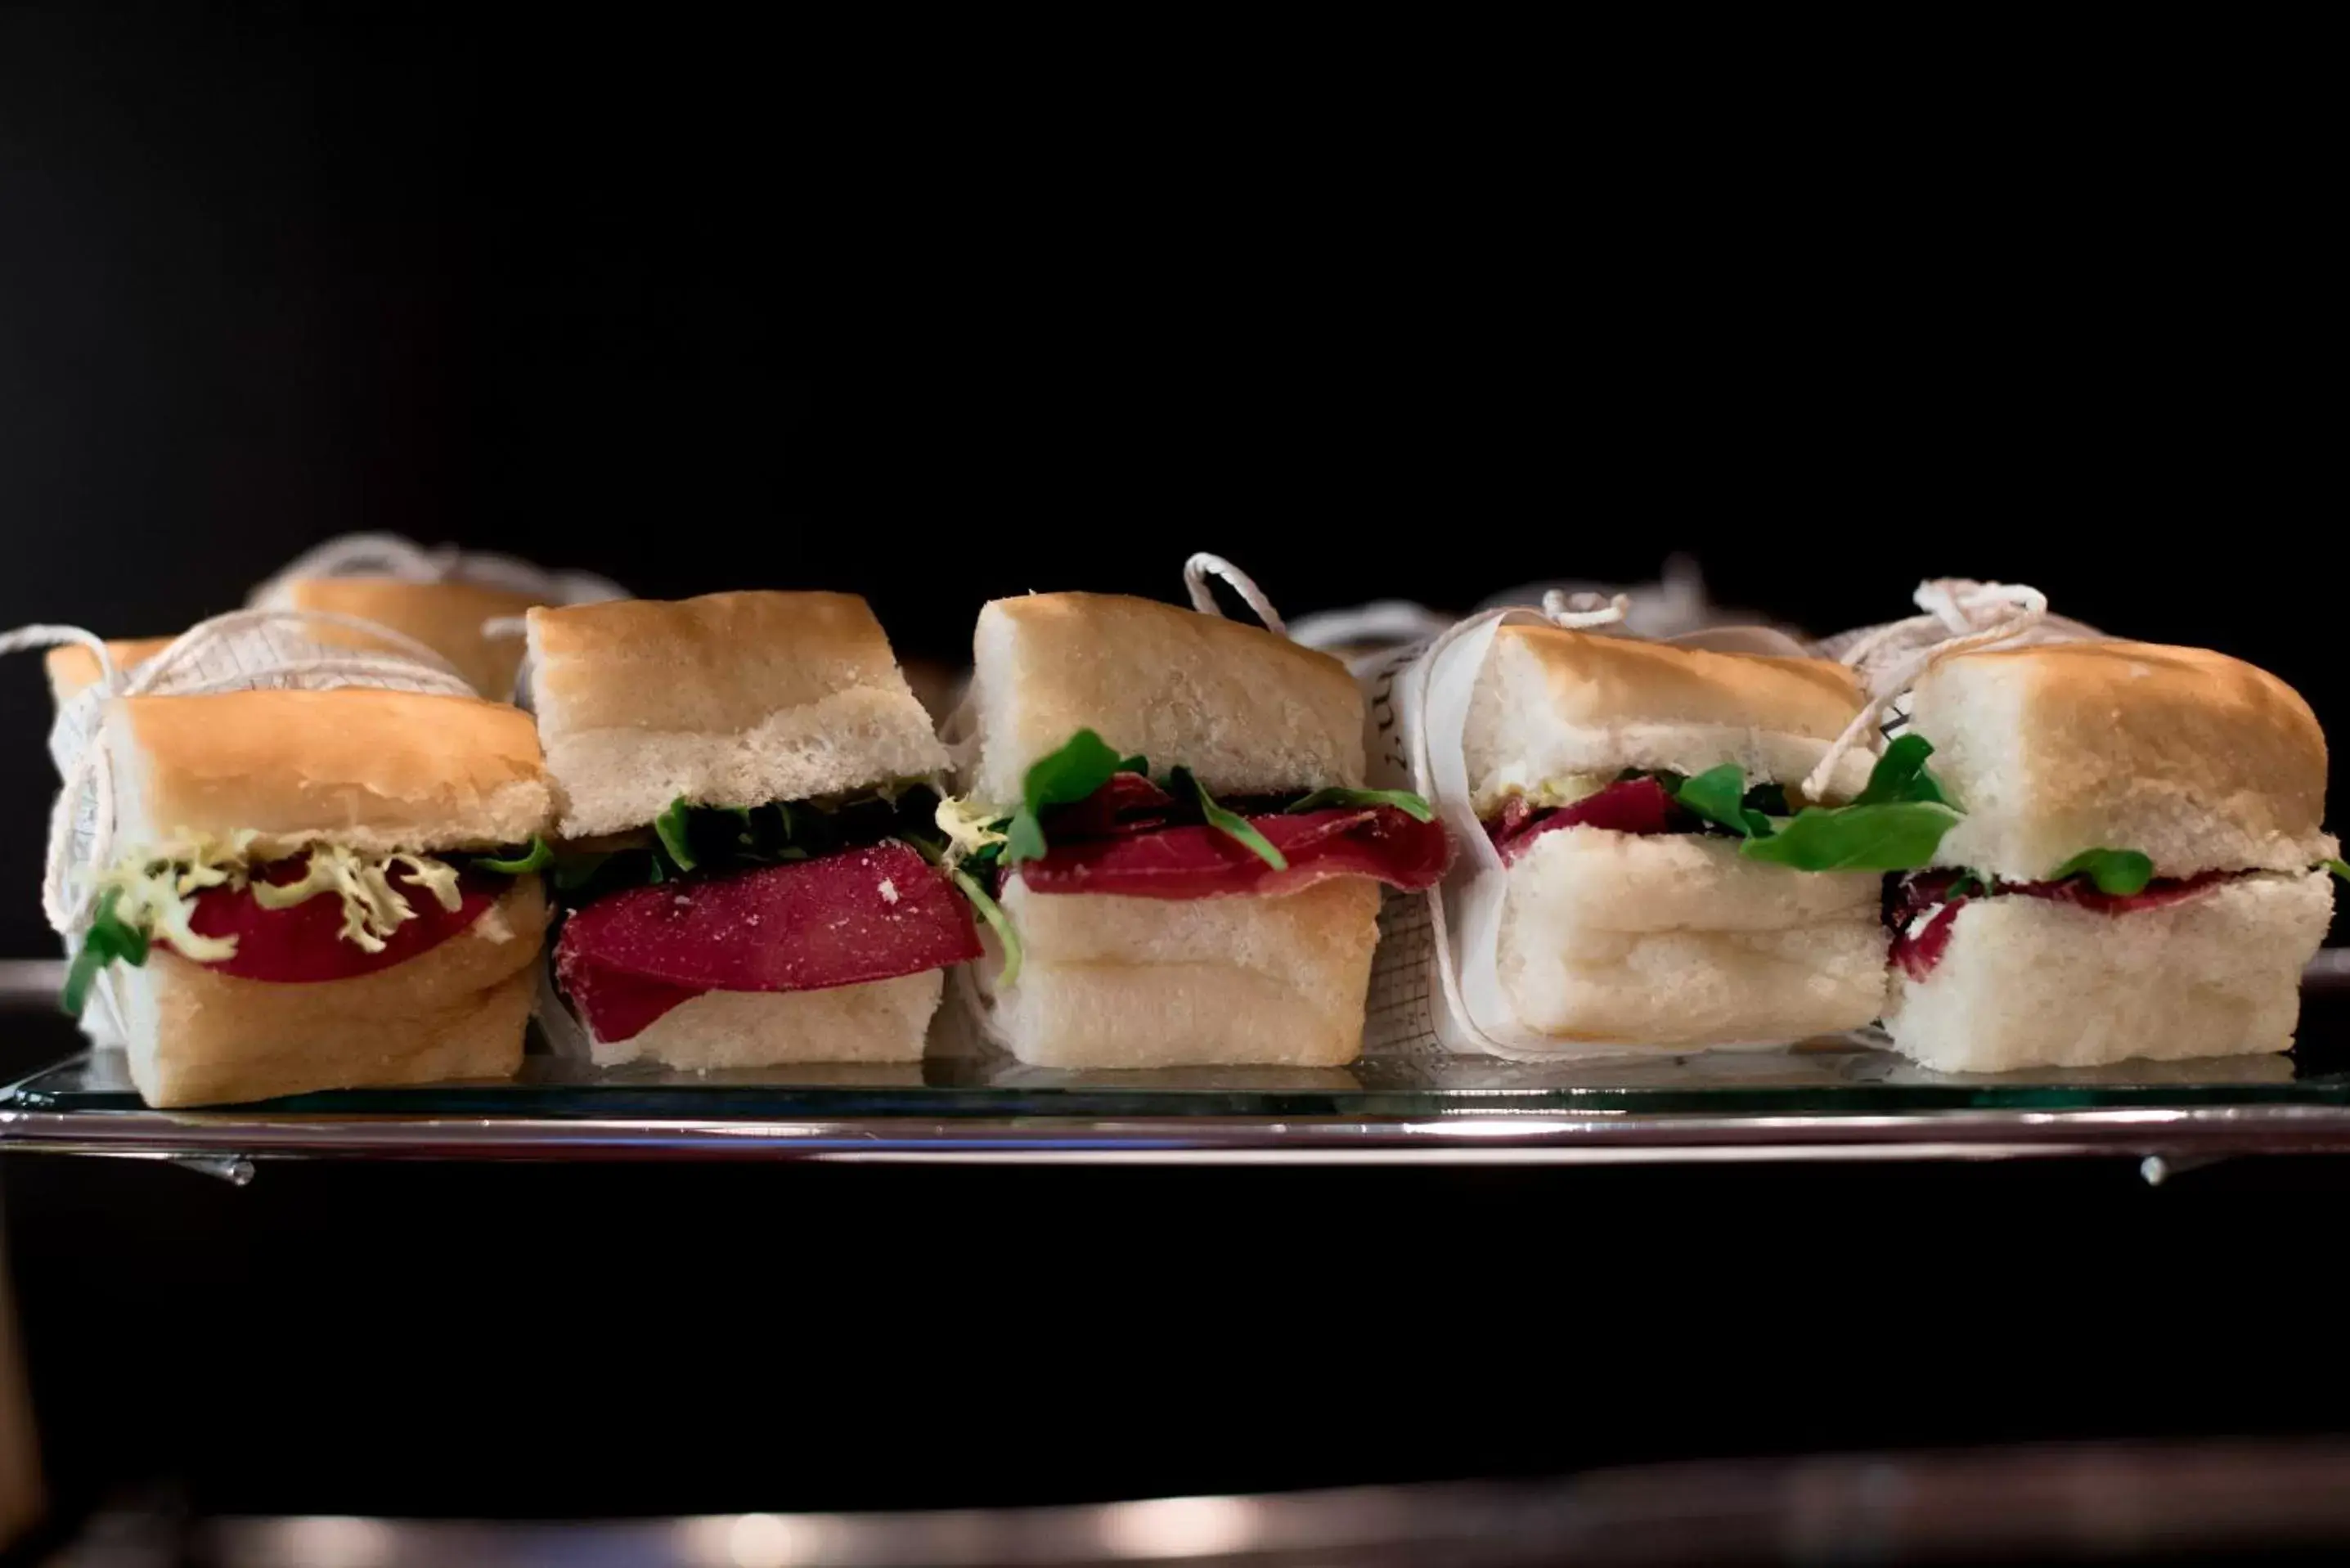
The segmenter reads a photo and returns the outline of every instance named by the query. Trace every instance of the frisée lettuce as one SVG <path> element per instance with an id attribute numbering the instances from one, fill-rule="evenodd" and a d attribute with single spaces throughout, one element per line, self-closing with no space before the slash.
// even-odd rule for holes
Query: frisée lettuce
<path id="1" fill-rule="evenodd" d="M 416 914 L 403 888 L 423 890 L 445 909 L 455 910 L 462 903 L 458 867 L 436 857 L 403 852 L 370 857 L 338 845 L 312 845 L 303 851 L 301 876 L 279 884 L 256 877 L 250 849 L 259 835 L 249 829 L 224 837 L 187 832 L 126 855 L 98 876 L 92 918 L 70 968 L 61 1002 L 78 1017 L 99 972 L 116 961 L 140 967 L 156 940 L 195 963 L 218 963 L 233 958 L 238 950 L 235 937 L 205 937 L 192 927 L 196 896 L 208 889 L 249 890 L 261 908 L 282 910 L 329 893 L 340 898 L 344 919 L 338 936 L 371 953 L 382 951 L 389 938 Z"/>

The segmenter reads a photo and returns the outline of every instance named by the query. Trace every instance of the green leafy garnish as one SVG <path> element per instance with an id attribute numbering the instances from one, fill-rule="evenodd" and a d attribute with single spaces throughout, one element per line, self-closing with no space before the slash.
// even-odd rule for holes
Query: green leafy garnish
<path id="1" fill-rule="evenodd" d="M 1147 757 L 1138 754 L 1122 759 L 1119 763 L 1116 771 L 1119 773 L 1128 773 L 1139 774 L 1147 778 L 1150 771 Z"/>
<path id="2" fill-rule="evenodd" d="M 520 875 L 540 871 L 555 862 L 556 856 L 542 836 L 534 836 L 525 852 L 515 858 L 501 858 L 491 857 L 475 857 L 472 863 L 479 869 L 504 875 Z"/>
<path id="3" fill-rule="evenodd" d="M 1926 764 L 1934 748 L 1922 735 L 1906 734 L 1893 741 L 1873 767 L 1867 784 L 1852 804 L 1859 807 L 1907 802 L 1926 802 L 1949 805 L 1948 796 Z"/>
<path id="4" fill-rule="evenodd" d="M 1915 869 L 1929 864 L 1943 836 L 1960 819 L 1960 814 L 1948 805 L 1927 801 L 1910 801 L 1834 808 L 1808 807 L 1783 824 L 1770 837 L 1750 836 L 1740 847 L 1744 857 L 1805 871 L 1896 871 Z"/>
<path id="5" fill-rule="evenodd" d="M 1738 764 L 1722 764 L 1691 778 L 1662 770 L 1653 775 L 1679 805 L 1699 817 L 1744 837 L 1769 838 L 1775 830 L 1775 819 L 1789 815 L 1783 785 L 1768 782 L 1747 787 Z"/>
<path id="6" fill-rule="evenodd" d="M 1023 965 L 1024 951 L 1019 936 L 1000 906 L 981 883 L 958 865 L 948 864 L 946 845 L 935 839 L 914 833 L 905 839 L 927 860 L 944 872 L 997 938 L 1004 960 L 997 982 L 1001 989 L 1015 984 Z"/>
<path id="7" fill-rule="evenodd" d="M 1744 815 L 1742 804 L 1746 792 L 1742 770 L 1737 763 L 1726 763 L 1667 787 L 1680 805 L 1700 817 L 1743 836 L 1752 831 Z"/>
<path id="8" fill-rule="evenodd" d="M 2100 893 L 2111 896 L 2131 897 L 2142 891 L 2153 878 L 2154 867 L 2149 857 L 2140 852 L 2127 849 L 2092 848 L 2072 857 L 2052 874 L 2051 880 L 2061 881 L 2081 874 L 2088 877 Z"/>
<path id="9" fill-rule="evenodd" d="M 905 838 L 917 824 L 929 827 L 938 798 L 928 787 L 897 785 L 843 798 L 754 806 L 703 806 L 675 801 L 652 823 L 650 841 L 601 850 L 566 849 L 551 857 L 553 886 L 577 905 L 619 888 L 666 884 L 691 873 L 706 875 L 795 862 L 895 837 Z"/>
<path id="10" fill-rule="evenodd" d="M 948 868 L 947 874 L 994 934 L 1003 950 L 1003 966 L 996 981 L 999 988 L 1008 988 L 1016 983 L 1023 965 L 1024 951 L 1019 937 L 1001 907 L 978 881 L 959 867 Z"/>
<path id="11" fill-rule="evenodd" d="M 1284 871 L 1289 867 L 1285 857 L 1243 817 L 1217 804 L 1206 789 L 1187 768 L 1176 768 L 1170 774 L 1170 791 L 1180 799 L 1189 796 L 1197 803 L 1208 826 L 1211 826 L 1249 849 L 1275 871 Z"/>
<path id="12" fill-rule="evenodd" d="M 698 864 L 691 841 L 690 818 L 691 805 L 681 796 L 656 817 L 652 826 L 671 864 L 680 871 L 691 871 Z"/>
<path id="13" fill-rule="evenodd" d="M 1849 805 L 1833 807 L 1809 806 L 1790 818 L 1784 787 L 1769 782 L 1747 789 L 1737 764 L 1725 764 L 1693 777 L 1677 780 L 1659 775 L 1678 803 L 1695 815 L 1743 836 L 1742 856 L 1805 871 L 1911 870 L 1928 865 L 1941 837 L 1960 817 L 1925 763 L 1933 748 L 1922 736 L 1908 735 L 1896 740 L 1874 766 L 1866 788 Z"/>
<path id="14" fill-rule="evenodd" d="M 1034 763 L 1024 776 L 1022 808 L 1011 818 L 1001 859 L 1006 867 L 1043 857 L 1048 851 L 1040 821 L 1042 812 L 1053 806 L 1077 804 L 1088 798 L 1131 762 L 1140 763 L 1141 758 L 1122 758 L 1091 729 L 1081 729 L 1062 747 Z"/>
<path id="15" fill-rule="evenodd" d="M 81 949 L 71 964 L 61 997 L 63 1011 L 78 1019 L 86 1006 L 89 992 L 99 973 L 109 963 L 119 960 L 134 967 L 143 966 L 151 947 L 147 934 L 120 919 L 115 911 L 121 893 L 111 888 L 100 897 Z"/>
<path id="16" fill-rule="evenodd" d="M 2335 877 L 2346 882 L 2350 882 L 2350 864 L 2339 858 L 2331 858 L 2323 862 L 2323 866 Z"/>
<path id="17" fill-rule="evenodd" d="M 1333 808 L 1391 806 L 1423 823 L 1433 820 L 1434 810 L 1423 798 L 1410 792 L 1399 790 L 1365 790 L 1331 787 L 1315 791 L 1286 808 L 1289 814 L 1297 814 Z"/>

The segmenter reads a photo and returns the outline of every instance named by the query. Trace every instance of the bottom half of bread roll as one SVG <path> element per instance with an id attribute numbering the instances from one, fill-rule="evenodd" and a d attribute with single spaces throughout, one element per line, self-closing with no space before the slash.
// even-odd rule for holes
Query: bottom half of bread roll
<path id="1" fill-rule="evenodd" d="M 942 996 L 945 971 L 931 970 L 882 981 L 794 992 L 711 991 L 683 1002 L 625 1041 L 589 1040 L 591 1057 L 598 1066 L 644 1062 L 687 1069 L 738 1068 L 823 1063 L 903 1063 L 922 1058 L 927 1031 Z"/>
<path id="2" fill-rule="evenodd" d="M 471 925 L 416 957 L 367 975 L 313 983 L 265 981 L 227 975 L 156 947 L 140 968 L 118 971 L 130 1071 L 140 1094 L 151 1106 L 171 1106 L 246 1101 L 325 1089 L 400 1085 L 456 1079 L 511 1076 L 519 1068 L 548 910 L 537 877 L 525 877 Z"/>
<path id="3" fill-rule="evenodd" d="M 979 965 L 980 986 L 991 1002 L 990 1031 L 1024 1063 L 1045 1066 L 1138 1068 L 1212 1064 L 1339 1065 L 1358 1055 L 1382 888 L 1370 877 L 1343 877 L 1278 897 L 1237 896 L 1172 900 L 1097 894 L 1037 894 L 1015 875 L 1006 880 L 1000 901 L 1020 936 L 1024 957 L 1016 985 L 996 991 L 994 955 Z"/>
<path id="4" fill-rule="evenodd" d="M 2165 1060 L 2277 1052 L 2290 1048 L 2297 1023 L 2302 971 L 2324 938 L 2333 910 L 2331 876 L 2322 872 L 2252 874 L 2220 882 L 2188 900 L 2111 914 L 2044 898 L 2011 895 L 1968 899 L 1952 915 L 1946 945 L 1922 980 L 1896 970 L 1886 1022 L 1897 1050 L 1922 1064 L 1943 1071 L 1997 1072 L 2035 1066 L 2085 1066 L 2135 1058 Z"/>
<path id="5" fill-rule="evenodd" d="M 1743 858 L 1732 839 L 1696 835 L 1636 835 L 1575 826 L 1534 839 L 1509 867 L 1494 959 L 1503 993 L 1524 1027 L 1565 1040 L 1673 1047 L 1792 1039 L 1857 1027 L 1877 1018 L 1884 1000 L 1887 938 L 1881 923 L 1881 879 L 1872 873 L 1807 873 Z"/>

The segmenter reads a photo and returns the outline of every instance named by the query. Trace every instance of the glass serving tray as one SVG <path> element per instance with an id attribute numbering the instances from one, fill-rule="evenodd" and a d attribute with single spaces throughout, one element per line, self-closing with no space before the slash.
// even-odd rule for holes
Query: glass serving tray
<path id="1" fill-rule="evenodd" d="M 1439 1055 L 1366 1059 L 1346 1068 L 1083 1072 L 1028 1067 L 997 1054 L 947 1054 L 901 1065 L 837 1064 L 701 1074 L 639 1068 L 599 1071 L 535 1050 L 516 1080 L 327 1093 L 202 1111 L 151 1111 L 139 1101 L 119 1053 L 86 1052 L 0 1091 L 0 1147 L 241 1162 L 255 1157 L 358 1155 L 475 1158 L 827 1158 L 1621 1160 L 1693 1158 L 1970 1157 L 2108 1151 L 2169 1158 L 2258 1151 L 2350 1151 L 2350 991 L 2330 975 L 2313 973 L 2294 1054 L 1981 1075 L 1937 1075 L 1849 1038 L 1808 1043 L 1787 1051 L 1692 1054 L 1540 1064 Z"/>

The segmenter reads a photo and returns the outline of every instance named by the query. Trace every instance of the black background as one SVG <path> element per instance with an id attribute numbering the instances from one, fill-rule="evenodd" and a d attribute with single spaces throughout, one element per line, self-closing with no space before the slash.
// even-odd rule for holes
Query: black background
<path id="1" fill-rule="evenodd" d="M 1949 83 L 1906 58 L 1861 88 L 1829 66 L 1719 95 L 1733 69 L 1479 41 L 1458 59 L 1409 40 L 1160 39 L 962 69 L 953 39 L 910 36 L 879 57 L 784 29 L 399 12 L 187 7 L 0 13 L 0 617 L 153 635 L 225 607 L 297 548 L 360 527 L 504 549 L 663 595 L 762 585 L 866 592 L 904 650 L 956 658 L 984 597 L 1067 586 L 1174 595 L 1190 550 L 1233 556 L 1291 612 L 1399 592 L 1451 607 L 1540 576 L 1644 578 L 1675 548 L 1697 554 L 1719 595 L 1824 630 L 1900 613 L 1921 576 L 2032 580 L 2064 611 L 2127 634 L 2217 646 L 2278 670 L 2334 724 L 2350 714 L 2334 636 L 2340 338 L 2322 145 L 2290 87 L 2227 103 L 2125 67 Z M 2338 1206 L 2342 1178 L 2316 1165 L 2210 1171 L 2151 1193 L 2124 1167 L 1762 1173 L 1308 1174 L 274 1170 L 244 1194 L 167 1170 L 11 1162 L 6 1172 L 35 1369 L 67 1497 L 161 1473 L 228 1505 L 571 1511 L 1097 1495 L 1939 1438 L 2320 1426 L 2335 1419 L 2311 1235 Z M 36 659 L 0 673 L 0 951 L 49 951 L 34 892 L 49 777 Z"/>

